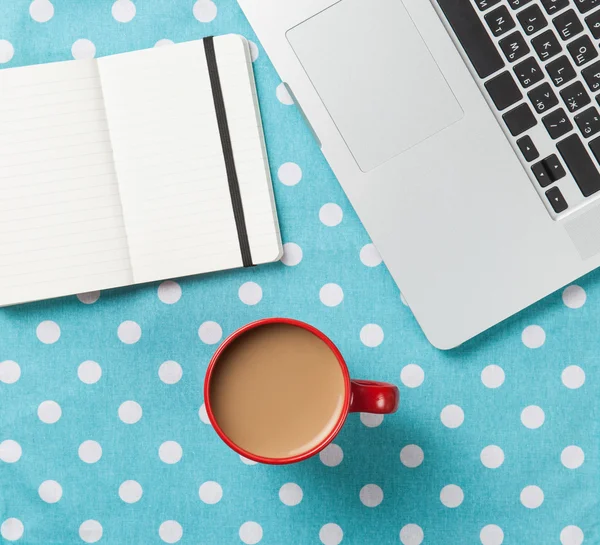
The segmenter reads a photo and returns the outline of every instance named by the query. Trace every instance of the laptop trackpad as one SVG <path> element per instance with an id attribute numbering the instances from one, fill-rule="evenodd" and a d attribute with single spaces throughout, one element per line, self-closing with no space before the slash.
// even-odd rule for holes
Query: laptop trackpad
<path id="1" fill-rule="evenodd" d="M 397 0 L 342 0 L 288 31 L 287 38 L 362 171 L 366 172 L 422 141 L 460 119 L 463 114 L 462 110 L 401 1 Z"/>

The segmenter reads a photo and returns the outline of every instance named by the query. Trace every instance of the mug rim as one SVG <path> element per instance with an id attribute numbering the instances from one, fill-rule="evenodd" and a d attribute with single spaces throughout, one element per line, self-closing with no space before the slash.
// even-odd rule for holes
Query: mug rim
<path id="1" fill-rule="evenodd" d="M 249 323 L 236 330 L 223 340 L 211 358 L 206 373 L 204 383 L 204 402 L 207 414 L 211 424 L 221 439 L 233 450 L 242 456 L 253 461 L 264 464 L 277 465 L 289 464 L 299 462 L 311 457 L 318 453 L 331 443 L 343 426 L 349 412 L 351 397 L 351 386 L 350 377 L 347 365 L 337 346 L 320 330 L 309 324 L 295 319 L 280 317 L 272 317 L 257 320 Z M 229 438 L 218 424 L 212 410 L 210 396 L 210 384 L 213 372 L 222 354 L 229 345 L 242 335 L 253 329 L 270 324 L 284 324 L 299 327 L 312 333 L 325 343 L 336 357 L 341 369 L 344 382 L 344 400 L 340 415 L 335 425 L 323 440 L 305 452 L 293 456 L 280 458 L 270 458 L 254 454 L 240 447 Z"/>

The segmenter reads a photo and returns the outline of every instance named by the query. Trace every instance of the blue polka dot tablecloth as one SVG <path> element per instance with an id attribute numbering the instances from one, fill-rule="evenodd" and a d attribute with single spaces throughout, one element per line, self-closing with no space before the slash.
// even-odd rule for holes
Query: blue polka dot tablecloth
<path id="1" fill-rule="evenodd" d="M 599 420 L 600 416 L 600 273 L 588 276 L 454 351 L 441 352 L 428 345 L 381 260 L 234 0 L 3 0 L 0 4 L 0 68 L 111 54 L 233 32 L 252 40 L 252 52 L 285 250 L 282 263 L 0 309 L 0 531 L 2 543 L 37 545 L 95 543 L 106 545 L 152 544 L 371 545 L 577 545 L 600 544 Z M 253 464 L 227 449 L 210 426 L 202 400 L 203 374 L 220 339 L 249 321 L 268 316 L 290 316 L 316 325 L 338 344 L 354 377 L 394 382 L 401 389 L 401 409 L 393 416 L 351 415 L 335 441 L 318 456 L 297 465 L 276 467 Z"/>

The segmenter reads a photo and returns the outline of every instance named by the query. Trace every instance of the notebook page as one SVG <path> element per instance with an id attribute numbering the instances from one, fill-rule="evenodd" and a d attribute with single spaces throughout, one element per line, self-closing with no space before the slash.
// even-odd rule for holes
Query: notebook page
<path id="1" fill-rule="evenodd" d="M 132 276 L 108 129 L 96 60 L 63 62 L 0 71 L 0 305 L 9 304 L 129 284 Z"/>
<path id="2" fill-rule="evenodd" d="M 102 59 L 99 63 L 129 242 L 135 283 L 243 266 L 242 262 L 204 50 L 202 41 L 195 41 L 162 48 L 124 54 Z M 240 150 L 241 157 L 254 153 L 250 148 Z M 269 210 L 270 230 L 274 231 L 273 214 Z M 215 38 L 215 47 L 223 40 L 230 37 Z"/>

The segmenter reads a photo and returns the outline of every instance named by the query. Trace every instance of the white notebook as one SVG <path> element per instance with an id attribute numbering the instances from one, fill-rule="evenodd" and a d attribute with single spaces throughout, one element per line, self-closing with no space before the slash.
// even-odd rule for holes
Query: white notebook
<path id="1" fill-rule="evenodd" d="M 0 305 L 4 305 L 276 261 L 281 257 L 282 249 L 248 43 L 236 34 L 84 61 L 72 61 L 0 70 Z"/>

